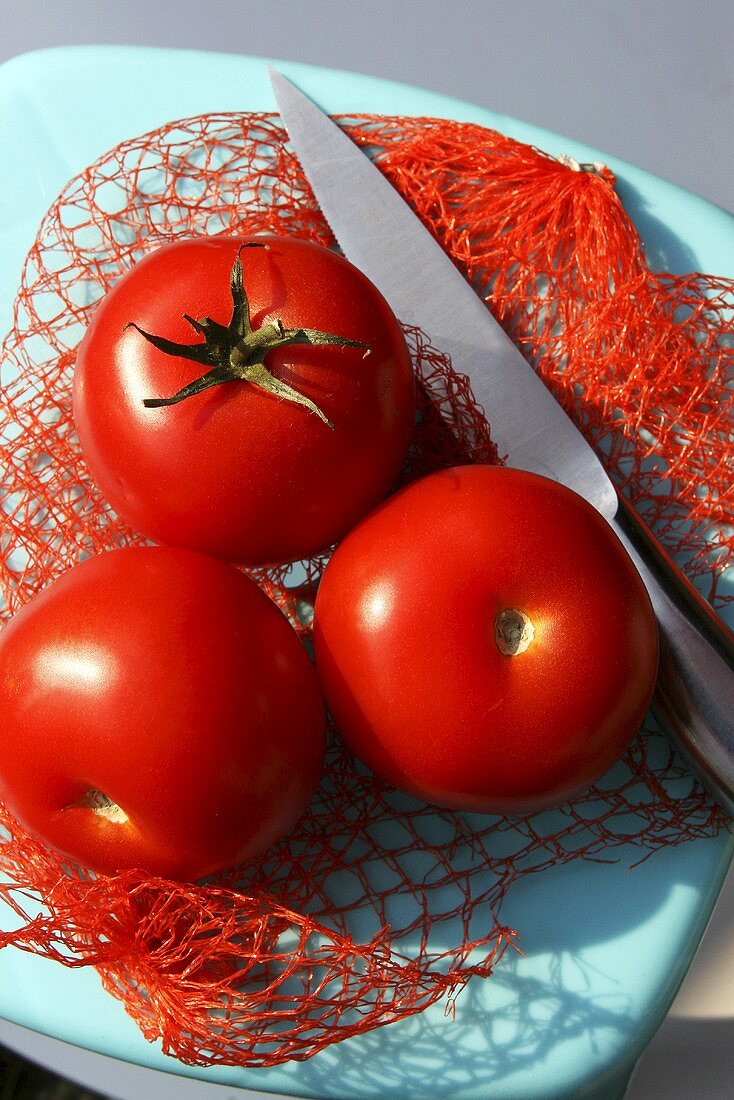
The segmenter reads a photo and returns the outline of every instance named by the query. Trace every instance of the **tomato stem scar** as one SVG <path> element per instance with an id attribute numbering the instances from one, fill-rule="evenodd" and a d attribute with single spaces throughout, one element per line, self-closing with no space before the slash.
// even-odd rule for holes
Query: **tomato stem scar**
<path id="1" fill-rule="evenodd" d="M 291 345 L 305 344 L 314 346 L 331 345 L 361 348 L 366 356 L 369 352 L 369 346 L 361 342 L 318 330 L 304 327 L 287 328 L 280 318 L 256 328 L 252 325 L 248 298 L 244 287 L 241 254 L 246 247 L 270 248 L 263 242 L 251 241 L 239 247 L 230 275 L 230 289 L 233 306 L 229 323 L 225 326 L 208 317 L 196 319 L 185 312 L 184 318 L 204 341 L 191 344 L 178 343 L 145 331 L 134 322 L 129 322 L 125 327 L 134 329 L 162 353 L 190 360 L 208 368 L 206 372 L 170 396 L 142 399 L 145 408 L 157 408 L 175 404 L 215 386 L 237 380 L 246 381 L 277 397 L 302 406 L 317 416 L 330 428 L 335 427 L 318 406 L 309 398 L 273 375 L 263 363 L 269 351 Z"/>
<path id="2" fill-rule="evenodd" d="M 96 815 L 104 818 L 112 823 L 123 824 L 129 820 L 128 816 L 120 806 L 114 802 L 103 792 L 95 788 L 91 788 L 85 792 L 80 804 L 91 810 Z"/>
<path id="3" fill-rule="evenodd" d="M 495 643 L 502 654 L 508 656 L 514 656 L 526 651 L 534 639 L 535 629 L 531 619 L 523 612 L 513 608 L 504 609 L 496 616 L 494 625 Z"/>

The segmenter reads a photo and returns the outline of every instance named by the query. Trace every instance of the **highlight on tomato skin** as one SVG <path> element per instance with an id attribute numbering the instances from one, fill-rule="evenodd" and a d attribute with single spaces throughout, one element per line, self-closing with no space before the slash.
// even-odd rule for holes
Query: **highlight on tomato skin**
<path id="1" fill-rule="evenodd" d="M 631 560 L 607 522 L 581 497 L 552 480 L 506 467 L 477 465 L 443 470 L 410 484 L 378 507 L 341 542 L 326 567 L 317 596 L 314 615 L 314 647 L 317 670 L 328 706 L 345 741 L 363 762 L 389 783 L 431 804 L 466 811 L 522 816 L 560 805 L 595 782 L 619 759 L 642 724 L 654 691 L 658 662 L 658 630 L 649 596 Z"/>
<path id="2" fill-rule="evenodd" d="M 234 566 L 191 550 L 163 547 L 137 547 L 105 552 L 70 569 L 25 605 L 0 633 L 0 710 L 3 715 L 3 750 L 0 756 L 0 796 L 18 821 L 39 839 L 80 865 L 104 874 L 133 868 L 150 875 L 194 881 L 250 860 L 290 830 L 305 811 L 322 774 L 325 746 L 324 702 L 310 657 L 286 618 L 258 586 Z"/>
<path id="3" fill-rule="evenodd" d="M 303 559 L 327 549 L 388 493 L 400 472 L 414 430 L 414 371 L 402 328 L 384 298 L 366 276 L 336 252 L 298 237 L 203 236 L 177 240 L 146 255 L 126 272 L 97 305 L 76 357 L 73 393 L 74 420 L 89 472 L 105 499 L 129 525 L 156 543 L 185 546 L 249 566 L 274 565 Z"/>

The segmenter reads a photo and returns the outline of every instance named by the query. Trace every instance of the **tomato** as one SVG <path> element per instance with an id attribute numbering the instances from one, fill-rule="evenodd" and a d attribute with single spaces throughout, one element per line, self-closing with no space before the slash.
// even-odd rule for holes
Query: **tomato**
<path id="1" fill-rule="evenodd" d="M 324 705 L 313 665 L 289 622 L 254 582 L 230 564 L 193 551 L 163 547 L 141 547 L 110 551 L 76 565 L 27 603 L 0 633 L 0 710 L 3 715 L 0 798 L 29 831 L 77 863 L 105 873 L 134 867 L 150 874 L 194 880 L 253 857 L 286 832 L 304 812 L 322 771 L 325 736 Z"/>
<path id="2" fill-rule="evenodd" d="M 327 566 L 317 596 L 314 619 L 316 664 L 328 705 L 347 743 L 372 770 L 395 786 L 435 805 L 469 811 L 526 814 L 562 803 L 601 776 L 622 753 L 641 724 L 655 685 L 658 651 L 657 623 L 643 583 L 609 525 L 587 502 L 563 486 L 536 475 L 502 467 L 476 466 L 445 470 L 415 482 L 382 504 L 341 542 Z"/>
<path id="3" fill-rule="evenodd" d="M 388 492 L 401 468 L 414 427 L 413 369 L 401 327 L 381 295 L 362 273 L 333 251 L 297 238 L 200 237 L 178 241 L 150 253 L 123 275 L 97 307 L 77 355 L 72 403 L 79 439 L 93 479 L 116 512 L 154 541 L 194 548 L 246 565 L 292 562 L 328 548 Z"/>

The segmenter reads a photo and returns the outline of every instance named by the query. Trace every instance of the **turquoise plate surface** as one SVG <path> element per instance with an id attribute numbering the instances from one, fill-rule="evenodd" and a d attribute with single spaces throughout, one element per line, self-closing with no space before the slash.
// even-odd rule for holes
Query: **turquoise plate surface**
<path id="1" fill-rule="evenodd" d="M 635 1062 L 664 1017 L 697 947 L 734 851 L 734 839 L 726 834 L 666 849 L 633 868 L 644 853 L 633 844 L 615 850 L 613 863 L 576 862 L 527 878 L 512 889 L 501 915 L 504 921 L 521 929 L 524 957 L 507 954 L 490 981 L 471 982 L 458 999 L 453 1020 L 440 1003 L 419 1016 L 335 1045 L 308 1061 L 264 1070 L 185 1067 L 147 1042 L 91 969 L 72 970 L 14 949 L 0 951 L 0 1016 L 43 1033 L 131 1063 L 235 1086 L 307 1097 L 460 1098 L 620 1097 Z M 20 57 L 0 68 L 0 227 L 0 327 L 7 332 L 24 259 L 44 213 L 67 181 L 113 145 L 175 119 L 211 112 L 275 109 L 265 66 L 272 63 L 327 110 L 439 116 L 480 123 L 556 154 L 566 153 L 581 161 L 604 160 L 618 176 L 620 196 L 642 235 L 652 268 L 734 276 L 734 218 L 698 197 L 588 147 L 472 105 L 414 88 L 354 74 L 240 56 L 119 47 L 80 47 L 37 52 Z M 12 920 L 12 914 L 0 912 L 0 928 Z"/>

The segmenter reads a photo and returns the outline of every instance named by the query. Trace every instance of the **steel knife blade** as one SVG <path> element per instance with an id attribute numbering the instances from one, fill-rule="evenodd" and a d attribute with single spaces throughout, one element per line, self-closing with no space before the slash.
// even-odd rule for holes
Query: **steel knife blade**
<path id="1" fill-rule="evenodd" d="M 269 69 L 276 102 L 291 143 L 325 217 L 345 255 L 378 287 L 401 322 L 419 327 L 437 349 L 449 355 L 455 370 L 469 378 L 474 396 L 489 417 L 493 439 L 510 464 L 560 481 L 587 499 L 608 520 L 635 563 L 649 591 L 660 629 L 661 658 L 656 695 L 657 709 L 701 779 L 726 811 L 734 816 L 734 636 L 675 565 L 639 517 L 619 496 L 594 451 L 468 282 L 395 189 L 345 131 L 282 75 Z"/>

